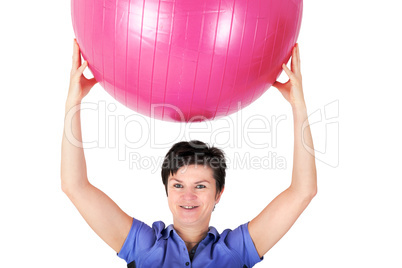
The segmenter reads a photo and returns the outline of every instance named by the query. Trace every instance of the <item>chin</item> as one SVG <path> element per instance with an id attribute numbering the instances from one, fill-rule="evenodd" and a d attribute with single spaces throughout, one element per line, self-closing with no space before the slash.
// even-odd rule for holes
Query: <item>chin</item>
<path id="1" fill-rule="evenodd" d="M 202 219 L 198 216 L 191 216 L 179 214 L 176 216 L 176 220 L 177 220 L 183 223 L 194 223 L 202 221 L 200 220 Z"/>
<path id="2" fill-rule="evenodd" d="M 190 224 L 200 222 L 202 221 L 201 217 L 199 212 L 195 212 L 181 211 L 180 210 L 175 213 L 176 217 L 176 221 L 179 221 L 183 223 Z"/>

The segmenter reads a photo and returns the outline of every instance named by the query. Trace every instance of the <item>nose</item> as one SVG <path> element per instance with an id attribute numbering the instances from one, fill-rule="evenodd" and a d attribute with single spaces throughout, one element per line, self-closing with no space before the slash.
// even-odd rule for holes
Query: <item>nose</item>
<path id="1" fill-rule="evenodd" d="M 197 199 L 197 196 L 192 189 L 188 189 L 184 191 L 182 196 L 183 200 L 190 201 Z"/>

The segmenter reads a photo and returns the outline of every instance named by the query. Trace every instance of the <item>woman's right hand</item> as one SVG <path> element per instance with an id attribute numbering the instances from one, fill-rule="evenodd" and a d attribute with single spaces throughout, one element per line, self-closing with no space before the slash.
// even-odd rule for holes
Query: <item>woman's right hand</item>
<path id="1" fill-rule="evenodd" d="M 287 101 L 291 104 L 292 108 L 296 108 L 305 107 L 305 104 L 302 83 L 302 79 L 300 63 L 300 55 L 298 43 L 293 47 L 292 51 L 291 70 L 287 67 L 285 63 L 281 66 L 289 78 L 289 80 L 285 83 L 281 83 L 277 81 L 272 85 L 277 88 L 282 94 Z"/>
<path id="2" fill-rule="evenodd" d="M 88 65 L 88 61 L 84 61 L 81 65 L 81 55 L 79 46 L 75 38 L 74 40 L 74 44 L 72 60 L 72 68 L 70 74 L 70 82 L 68 95 L 67 102 L 71 104 L 77 104 L 81 103 L 82 99 L 87 95 L 90 90 L 97 82 L 95 78 L 89 79 L 86 78 L 83 73 Z"/>

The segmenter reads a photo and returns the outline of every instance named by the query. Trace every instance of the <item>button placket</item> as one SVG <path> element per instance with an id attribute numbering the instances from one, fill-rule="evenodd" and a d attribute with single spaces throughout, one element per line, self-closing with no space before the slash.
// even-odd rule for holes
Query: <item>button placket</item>
<path id="1" fill-rule="evenodd" d="M 184 245 L 182 249 L 183 249 L 183 253 L 185 264 L 184 262 L 185 266 L 185 267 L 189 267 L 190 265 L 190 258 L 188 250 L 185 245 Z M 181 242 L 184 244 L 184 241 Z"/>

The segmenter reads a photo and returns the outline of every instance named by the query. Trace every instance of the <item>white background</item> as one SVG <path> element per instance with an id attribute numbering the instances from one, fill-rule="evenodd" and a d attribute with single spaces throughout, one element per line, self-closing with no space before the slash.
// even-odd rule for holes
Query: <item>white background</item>
<path id="1" fill-rule="evenodd" d="M 401 170 L 401 104 L 402 92 L 401 41 L 402 15 L 397 0 L 371 1 L 315 1 L 305 1 L 302 26 L 299 38 L 305 96 L 309 112 L 322 112 L 322 121 L 312 125 L 313 136 L 320 160 L 317 164 L 318 176 L 318 194 L 285 237 L 267 253 L 264 260 L 257 267 L 402 267 Z M 21 1 L 3 1 L 0 7 L 1 46 L 0 99 L 0 207 L 0 267 L 15 267 L 30 265 L 34 267 L 126 267 L 125 263 L 86 224 L 60 187 L 60 160 L 65 101 L 68 88 L 74 34 L 71 26 L 70 1 Z M 211 223 L 220 232 L 227 228 L 233 228 L 252 219 L 277 195 L 288 187 L 291 178 L 293 142 L 293 126 L 290 106 L 275 89 L 271 88 L 257 101 L 242 111 L 243 122 L 232 115 L 234 131 L 238 132 L 247 127 L 244 121 L 256 115 L 262 115 L 270 120 L 272 116 L 287 116 L 277 127 L 277 145 L 262 149 L 253 149 L 242 136 L 232 144 L 221 145 L 229 159 L 250 152 L 252 156 L 264 157 L 271 151 L 286 159 L 287 169 L 229 167 L 225 192 L 213 215 Z M 129 168 L 129 159 L 118 159 L 122 149 L 107 145 L 85 150 L 90 181 L 106 193 L 127 213 L 149 224 L 156 220 L 171 221 L 159 170 Z M 171 143 L 187 138 L 177 134 L 184 125 L 156 121 L 153 127 L 139 131 L 140 124 L 133 123 L 116 129 L 118 135 L 124 135 L 133 141 L 155 134 L 156 141 Z M 109 114 L 112 118 L 127 117 L 133 113 L 112 99 L 98 84 L 83 102 L 115 104 L 117 109 Z M 84 142 L 95 140 L 98 135 L 98 114 L 89 110 L 82 113 Z M 154 147 L 149 140 L 137 149 L 127 148 L 127 153 L 134 152 L 145 158 L 164 156 L 169 146 Z M 190 136 L 217 144 L 230 139 L 228 131 L 215 138 L 208 134 L 196 134 Z M 271 142 L 272 133 L 254 133 L 249 136 L 256 143 Z M 229 119 L 212 122 L 213 130 L 227 126 Z M 324 107 L 329 104 L 327 111 L 333 117 L 325 122 Z M 286 81 L 283 74 L 279 80 Z M 255 127 L 263 125 L 256 121 Z"/>

